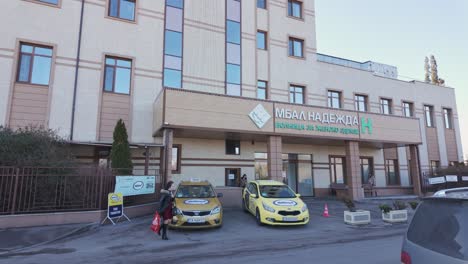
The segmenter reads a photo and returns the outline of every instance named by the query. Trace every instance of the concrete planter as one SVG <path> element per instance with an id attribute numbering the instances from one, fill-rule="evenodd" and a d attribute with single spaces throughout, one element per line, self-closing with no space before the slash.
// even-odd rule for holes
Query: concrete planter
<path id="1" fill-rule="evenodd" d="M 368 224 L 371 222 L 371 218 L 370 211 L 362 210 L 357 210 L 356 212 L 344 211 L 344 221 L 346 224 L 355 225 L 363 225 Z"/>
<path id="2" fill-rule="evenodd" d="M 407 210 L 393 210 L 388 213 L 386 213 L 382 212 L 382 217 L 383 221 L 390 223 L 394 223 L 407 222 L 408 218 L 408 214 Z"/>

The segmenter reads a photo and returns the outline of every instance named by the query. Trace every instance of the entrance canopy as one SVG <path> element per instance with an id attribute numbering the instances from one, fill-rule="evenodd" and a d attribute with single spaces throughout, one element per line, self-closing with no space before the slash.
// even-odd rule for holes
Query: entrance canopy
<path id="1" fill-rule="evenodd" d="M 377 147 L 415 145 L 422 144 L 419 119 L 405 117 L 322 107 L 293 104 L 269 101 L 176 89 L 164 88 L 154 103 L 154 136 L 161 136 L 163 128 L 171 128 L 180 133 L 193 136 L 197 134 L 223 138 L 227 134 L 237 134 L 254 138 L 266 135 L 281 136 L 292 141 L 301 140 L 320 142 L 342 142 L 348 140 L 357 141 L 364 145 L 372 145 Z"/>

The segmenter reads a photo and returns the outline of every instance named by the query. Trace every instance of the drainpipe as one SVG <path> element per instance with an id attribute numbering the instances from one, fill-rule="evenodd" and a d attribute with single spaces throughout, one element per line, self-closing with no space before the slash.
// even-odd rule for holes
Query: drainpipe
<path id="1" fill-rule="evenodd" d="M 75 115 L 76 101 L 77 87 L 78 83 L 79 69 L 80 60 L 81 48 L 82 33 L 83 25 L 84 10 L 85 4 L 85 0 L 81 0 L 81 6 L 80 23 L 79 30 L 78 43 L 76 60 L 75 71 L 75 78 L 74 83 L 73 98 L 72 109 L 71 122 L 70 137 L 70 141 L 73 141 L 74 131 L 74 123 Z"/>
<path id="2" fill-rule="evenodd" d="M 421 164 L 420 153 L 419 146 L 417 145 L 415 145 L 417 151 L 418 167 L 419 175 L 418 175 L 420 182 L 420 193 L 424 195 L 423 188 L 423 180 L 421 168 Z"/>

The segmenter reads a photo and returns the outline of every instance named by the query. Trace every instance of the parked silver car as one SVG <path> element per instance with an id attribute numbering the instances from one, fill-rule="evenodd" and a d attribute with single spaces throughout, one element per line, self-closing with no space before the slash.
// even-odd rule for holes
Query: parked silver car
<path id="1" fill-rule="evenodd" d="M 440 191 L 429 198 L 425 198 L 418 207 L 409 227 L 404 239 L 401 254 L 401 262 L 404 264 L 453 264 L 468 263 L 468 188 L 459 188 Z"/>

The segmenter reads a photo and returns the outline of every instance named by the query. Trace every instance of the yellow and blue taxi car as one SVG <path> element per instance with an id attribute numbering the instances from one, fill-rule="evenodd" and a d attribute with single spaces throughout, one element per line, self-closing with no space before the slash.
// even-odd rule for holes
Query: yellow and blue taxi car
<path id="1" fill-rule="evenodd" d="M 222 193 L 216 194 L 212 185 L 207 181 L 182 181 L 179 185 L 175 194 L 174 203 L 174 217 L 172 222 L 170 225 L 171 228 L 199 228 L 220 227 L 222 224 L 223 213 L 222 206 L 218 198 L 218 197 L 222 197 Z"/>
<path id="2" fill-rule="evenodd" d="M 272 225 L 306 225 L 309 221 L 309 212 L 307 206 L 300 198 L 300 196 L 293 191 L 286 185 L 280 182 L 268 180 L 257 180 L 255 181 L 251 181 L 243 191 L 243 209 L 256 217 L 256 220 L 259 225 L 265 224 Z"/>

